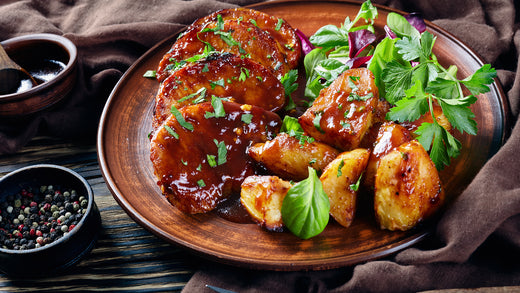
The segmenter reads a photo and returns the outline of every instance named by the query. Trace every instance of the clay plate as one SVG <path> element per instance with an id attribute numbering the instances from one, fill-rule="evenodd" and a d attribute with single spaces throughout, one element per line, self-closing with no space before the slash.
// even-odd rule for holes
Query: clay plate
<path id="1" fill-rule="evenodd" d="M 376 225 L 370 207 L 365 207 L 365 212 L 359 214 L 350 228 L 345 229 L 332 221 L 322 234 L 309 240 L 302 240 L 289 233 L 269 233 L 252 224 L 240 224 L 228 221 L 214 214 L 186 215 L 169 204 L 158 188 L 149 157 L 149 139 L 155 94 L 158 88 L 158 81 L 141 77 L 147 70 L 154 69 L 178 36 L 173 35 L 151 49 L 126 72 L 114 89 L 105 107 L 100 123 L 98 135 L 98 153 L 100 166 L 107 184 L 116 200 L 133 219 L 149 231 L 171 243 L 179 245 L 199 255 L 218 262 L 249 268 L 290 271 L 299 270 L 318 270 L 346 266 L 383 257 L 410 246 L 425 238 L 431 226 L 425 225 L 408 232 L 392 232 L 380 230 Z M 460 157 L 441 173 L 448 196 L 452 199 L 459 195 L 491 155 L 495 153 L 503 142 L 506 122 L 506 105 L 500 84 L 494 83 L 489 93 L 480 96 L 473 108 L 479 128 L 478 136 L 458 136 L 464 146 Z M 309 36 L 324 24 L 341 24 L 346 16 L 355 17 L 360 6 L 358 2 L 338 1 L 273 1 L 250 6 L 285 20 Z M 460 77 L 468 76 L 484 63 L 472 50 L 447 32 L 431 23 L 427 23 L 429 31 L 438 37 L 434 52 L 443 63 L 458 65 Z M 386 16 L 391 9 L 378 6 L 379 16 L 374 26 L 381 32 L 386 21 Z"/>

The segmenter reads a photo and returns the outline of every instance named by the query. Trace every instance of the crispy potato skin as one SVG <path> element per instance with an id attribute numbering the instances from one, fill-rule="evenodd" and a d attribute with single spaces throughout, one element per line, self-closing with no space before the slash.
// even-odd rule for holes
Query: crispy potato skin
<path id="1" fill-rule="evenodd" d="M 275 176 L 248 176 L 242 184 L 241 195 L 240 199 L 242 204 L 246 209 L 250 215 L 252 219 L 262 227 L 270 231 L 282 231 L 284 226 L 282 219 L 281 211 L 283 200 L 289 190 L 293 185 L 289 182 L 281 179 Z"/>
<path id="2" fill-rule="evenodd" d="M 363 138 L 373 123 L 374 113 L 378 103 L 378 90 L 374 82 L 373 74 L 367 68 L 357 68 L 348 70 L 341 75 L 328 87 L 322 90 L 312 106 L 306 110 L 304 114 L 299 118 L 299 122 L 304 130 L 311 136 L 318 140 L 331 145 L 343 151 L 351 150 L 359 146 Z M 371 97 L 365 100 L 359 100 L 351 97 L 355 94 L 361 97 Z M 352 83 L 358 90 L 353 93 Z M 317 115 L 322 115 L 319 121 L 315 120 Z M 318 123 L 320 129 L 315 125 Z"/>
<path id="3" fill-rule="evenodd" d="M 225 9 L 221 10 L 196 20 L 193 25 L 202 26 L 209 22 L 216 22 L 219 14 L 223 20 L 230 19 L 240 19 L 244 21 L 253 23 L 273 37 L 280 45 L 281 50 L 284 54 L 287 62 L 290 68 L 296 68 L 302 56 L 300 40 L 296 34 L 295 29 L 290 26 L 286 21 L 280 19 L 259 11 L 240 7 L 241 8 Z"/>
<path id="4" fill-rule="evenodd" d="M 330 203 L 330 215 L 340 224 L 345 227 L 349 227 L 352 223 L 355 215 L 358 191 L 351 188 L 351 184 L 356 184 L 359 178 L 364 172 L 370 156 L 370 151 L 366 149 L 356 149 L 354 150 L 342 153 L 327 166 L 320 178 L 325 192 L 328 195 Z"/>
<path id="5" fill-rule="evenodd" d="M 157 71 L 157 79 L 162 82 L 168 75 L 172 73 L 168 68 L 170 64 L 181 61 L 198 54 L 202 54 L 208 42 L 215 50 L 230 53 L 243 57 L 248 57 L 272 70 L 276 77 L 280 78 L 289 71 L 289 67 L 285 61 L 285 57 L 280 51 L 278 43 L 264 31 L 250 23 L 232 19 L 224 20 L 224 27 L 222 31 L 226 33 L 230 33 L 231 38 L 239 44 L 228 44 L 220 35 L 210 31 L 204 31 L 205 28 L 214 28 L 217 23 L 211 22 L 204 26 L 192 26 L 175 42 L 170 50 L 163 57 L 159 64 Z"/>
<path id="6" fill-rule="evenodd" d="M 247 58 L 241 58 L 231 54 L 219 54 L 205 60 L 190 64 L 176 71 L 162 82 L 158 91 L 156 98 L 154 118 L 152 124 L 154 129 L 160 126 L 170 115 L 170 110 L 172 105 L 178 108 L 192 104 L 197 96 L 191 99 L 183 99 L 191 94 L 197 93 L 201 88 L 205 88 L 205 100 L 210 101 L 212 96 L 223 97 L 229 97 L 230 101 L 258 106 L 270 111 L 277 111 L 283 108 L 285 101 L 285 90 L 280 81 L 265 67 Z"/>
<path id="7" fill-rule="evenodd" d="M 174 115 L 170 116 L 157 130 L 151 140 L 150 151 L 150 157 L 159 186 L 170 202 L 182 211 L 188 213 L 201 213 L 210 211 L 215 208 L 217 204 L 234 192 L 238 193 L 242 182 L 248 176 L 256 174 L 255 162 L 247 155 L 246 150 L 250 144 L 265 141 L 272 138 L 278 132 L 281 125 L 281 121 L 278 115 L 274 113 L 255 106 L 243 105 L 231 102 L 223 102 L 226 116 L 217 118 L 205 118 L 205 113 L 214 111 L 213 107 L 209 101 L 200 104 L 183 107 L 179 110 L 187 123 L 193 124 L 193 130 L 189 130 L 181 125 Z M 227 152 L 224 162 L 218 165 L 212 165 L 208 156 L 213 155 L 216 160 L 219 156 L 217 142 L 224 142 Z M 241 120 L 242 114 L 252 114 L 251 123 L 246 123 Z M 172 135 L 166 126 L 175 132 L 179 136 Z"/>
<path id="8" fill-rule="evenodd" d="M 257 143 L 248 149 L 248 153 L 252 158 L 263 166 L 269 171 L 285 179 L 300 181 L 308 177 L 308 165 L 321 172 L 340 152 L 329 145 L 315 141 L 311 143 L 306 142 L 302 145 L 299 140 L 284 133 L 279 133 L 273 140 L 262 143 Z"/>
<path id="9" fill-rule="evenodd" d="M 374 206 L 376 218 L 382 229 L 405 231 L 415 226 L 420 222 L 432 215 L 444 203 L 444 194 L 436 167 L 420 143 L 416 139 L 399 146 L 381 158 L 376 172 Z"/>
<path id="10" fill-rule="evenodd" d="M 371 189 L 375 183 L 375 176 L 380 159 L 394 149 L 404 143 L 413 140 L 412 136 L 408 130 L 402 126 L 393 122 L 385 122 L 380 126 L 377 137 L 372 150 L 364 178 L 363 184 Z"/>

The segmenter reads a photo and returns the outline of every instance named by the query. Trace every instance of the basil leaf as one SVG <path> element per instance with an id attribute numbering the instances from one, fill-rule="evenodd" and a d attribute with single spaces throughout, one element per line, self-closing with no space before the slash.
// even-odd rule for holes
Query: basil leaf
<path id="1" fill-rule="evenodd" d="M 316 170 L 311 167 L 308 167 L 309 174 L 308 178 L 294 185 L 287 193 L 282 203 L 282 219 L 287 228 L 295 235 L 303 239 L 308 239 L 321 233 L 325 228 L 328 223 L 329 219 L 330 203 L 328 197 L 324 191 L 322 184 L 316 173 Z"/>

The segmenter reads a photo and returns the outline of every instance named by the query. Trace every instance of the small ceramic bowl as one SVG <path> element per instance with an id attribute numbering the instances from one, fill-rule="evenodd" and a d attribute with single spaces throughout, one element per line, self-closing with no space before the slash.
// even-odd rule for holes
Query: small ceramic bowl
<path id="1" fill-rule="evenodd" d="M 0 117 L 17 117 L 24 116 L 41 111 L 54 105 L 65 98 L 72 89 L 76 81 L 77 69 L 77 47 L 68 39 L 59 35 L 49 34 L 31 34 L 6 40 L 1 43 L 10 58 L 23 68 L 33 75 L 39 84 L 33 87 L 20 86 L 18 91 L 8 94 L 0 95 Z"/>
<path id="2" fill-rule="evenodd" d="M 94 201 L 94 195 L 92 189 L 86 180 L 77 173 L 67 168 L 56 165 L 42 164 L 25 167 L 10 173 L 0 179 L 0 203 L 5 202 L 10 195 L 18 194 L 23 188 L 37 190 L 42 186 L 54 185 L 75 190 L 78 196 L 82 195 L 89 200 L 85 212 L 75 227 L 58 239 L 40 247 L 22 250 L 7 249 L 0 242 L 0 272 L 10 276 L 46 276 L 58 273 L 75 264 L 87 255 L 95 246 L 101 226 L 101 220 L 99 211 Z"/>

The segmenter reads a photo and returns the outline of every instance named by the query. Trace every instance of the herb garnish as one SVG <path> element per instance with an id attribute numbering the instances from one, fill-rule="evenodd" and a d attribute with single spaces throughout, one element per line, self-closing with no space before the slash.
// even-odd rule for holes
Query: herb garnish
<path id="1" fill-rule="evenodd" d="M 420 32 L 407 21 L 405 17 L 395 13 L 390 13 L 387 18 L 388 27 L 398 36 L 394 39 L 386 38 L 375 50 L 374 57 L 368 68 L 374 73 L 380 92 L 393 107 L 387 115 L 387 119 L 400 122 L 414 121 L 429 111 L 432 116 L 432 123 L 423 122 L 415 132 L 418 140 L 430 154 L 431 159 L 439 170 L 450 164 L 450 159 L 456 157 L 460 154 L 461 143 L 451 133 L 438 123 L 433 110 L 434 103 L 438 103 L 442 107 L 442 112 L 455 129 L 473 135 L 477 134 L 477 125 L 474 119 L 474 115 L 469 106 L 476 102 L 476 95 L 490 91 L 488 84 L 492 84 L 497 72 L 488 64 L 484 65 L 470 76 L 460 81 L 457 77 L 457 67 L 453 65 L 446 69 L 438 61 L 432 50 L 437 38 L 427 31 Z M 463 86 L 471 93 L 466 96 L 463 91 Z"/>
<path id="2" fill-rule="evenodd" d="M 308 239 L 321 233 L 328 223 L 329 219 L 330 204 L 328 196 L 324 192 L 322 184 L 316 173 L 316 170 L 308 166 L 309 177 L 297 183 L 289 189 L 283 201 L 281 210 L 282 214 L 282 219 L 287 228 L 295 235 L 303 239 Z"/>
<path id="3" fill-rule="evenodd" d="M 172 113 L 180 125 L 190 131 L 193 131 L 194 129 L 193 125 L 185 120 L 181 112 L 174 106 L 176 105 L 172 105 L 171 108 L 170 112 Z"/>

